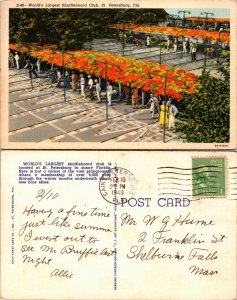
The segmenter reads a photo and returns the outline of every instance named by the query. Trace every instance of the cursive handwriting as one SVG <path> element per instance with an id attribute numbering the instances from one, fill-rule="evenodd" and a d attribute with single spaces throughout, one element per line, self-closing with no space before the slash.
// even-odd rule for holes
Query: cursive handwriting
<path id="1" fill-rule="evenodd" d="M 40 265 L 49 270 L 48 275 L 56 280 L 74 278 L 76 264 L 87 259 L 92 259 L 96 262 L 100 259 L 116 261 L 117 254 L 123 247 L 123 241 L 127 242 L 126 246 L 131 242 L 127 252 L 120 251 L 121 259 L 145 262 L 157 262 L 161 261 L 180 262 L 181 268 L 185 260 L 188 273 L 204 276 L 218 274 L 217 270 L 210 271 L 206 266 L 188 265 L 187 262 L 198 263 L 206 264 L 217 261 L 219 257 L 217 249 L 214 249 L 215 245 L 221 245 L 227 238 L 225 232 L 219 233 L 215 229 L 213 220 L 204 218 L 196 219 L 189 213 L 173 215 L 166 215 L 140 214 L 130 214 L 124 211 L 115 215 L 111 211 L 91 205 L 78 206 L 71 203 L 66 208 L 61 205 L 50 206 L 50 201 L 47 202 L 47 206 L 43 207 L 44 201 L 41 203 L 24 205 L 21 213 L 23 220 L 18 232 L 22 242 L 19 249 L 24 263 L 36 268 Z M 120 226 L 121 236 L 127 237 L 127 227 L 134 228 L 138 235 L 137 242 L 133 241 L 133 235 L 128 233 L 129 238 L 120 239 L 117 245 L 117 240 L 113 240 L 118 234 L 113 226 L 115 220 L 119 220 L 117 226 Z M 59 195 L 51 190 L 38 190 L 38 199 L 56 199 Z M 70 266 L 65 266 L 65 262 L 70 260 Z M 64 261 L 63 265 L 58 264 L 60 260 Z M 212 231 L 208 231 L 211 226 Z"/>
<path id="2" fill-rule="evenodd" d="M 121 216 L 121 221 L 122 219 L 121 226 L 126 225 L 137 225 L 137 223 L 133 218 L 132 216 L 126 213 L 123 213 Z"/>
<path id="3" fill-rule="evenodd" d="M 135 245 L 130 248 L 130 253 L 126 255 L 128 259 L 134 259 L 132 258 L 139 259 L 142 261 L 152 260 L 157 259 L 175 259 L 180 260 L 184 258 L 184 256 L 183 255 L 179 255 L 179 253 L 174 254 L 166 253 L 164 252 L 163 254 L 159 248 L 152 247 L 146 251 L 144 251 L 144 245 L 143 245 L 140 247 L 136 245 Z"/>
<path id="4" fill-rule="evenodd" d="M 64 239 L 64 241 L 76 242 L 80 242 L 84 243 L 83 242 L 87 243 L 91 244 L 89 243 L 94 243 L 99 241 L 99 239 L 95 237 L 87 237 L 86 234 L 82 234 L 84 235 L 81 235 L 77 237 L 71 237 L 73 236 L 69 237 L 67 235 Z"/>
<path id="5" fill-rule="evenodd" d="M 185 225 L 200 225 L 204 226 L 215 225 L 214 221 L 212 220 L 208 221 L 204 220 L 195 220 L 190 218 L 189 220 L 190 213 L 187 214 L 189 215 L 187 215 L 183 218 L 181 214 L 179 217 L 180 218 L 175 219 L 175 221 L 172 226 L 176 226 L 174 225 L 179 224 L 180 226 Z"/>
<path id="6" fill-rule="evenodd" d="M 63 218 L 56 217 L 52 222 L 48 223 L 48 225 L 50 225 L 58 227 L 70 227 L 70 223 L 67 221 L 68 219 L 67 217 Z"/>
<path id="7" fill-rule="evenodd" d="M 217 253 L 217 251 L 215 251 L 212 253 L 207 251 L 209 251 L 208 249 L 198 248 L 193 248 L 190 252 L 189 256 L 188 257 L 189 260 L 195 259 L 195 258 L 199 260 L 214 260 L 218 258 Z M 202 253 L 204 252 L 208 252 L 209 253 Z"/>
<path id="8" fill-rule="evenodd" d="M 40 248 L 41 251 L 44 252 L 57 253 L 57 250 L 54 249 L 54 247 L 46 245 L 42 245 Z"/>
<path id="9" fill-rule="evenodd" d="M 29 256 L 25 254 L 23 257 L 23 263 L 30 263 L 34 264 L 34 267 L 38 267 L 39 265 L 40 264 L 49 265 L 52 260 L 52 258 L 47 258 L 45 255 L 43 259 L 39 257 L 40 258 L 35 259 L 30 256 Z"/>
<path id="10" fill-rule="evenodd" d="M 73 278 L 73 273 L 67 270 L 63 270 L 55 269 L 51 272 L 50 277 L 58 277 L 62 278 L 60 277 L 69 278 Z"/>
<path id="11" fill-rule="evenodd" d="M 77 209 L 77 205 L 74 205 L 72 208 L 67 211 L 66 210 L 66 214 L 65 218 L 69 218 L 70 215 L 75 216 L 79 216 L 84 217 L 88 215 L 88 213 L 84 211 L 76 210 Z M 58 211 L 58 213 L 60 213 L 64 212 L 64 208 L 60 208 Z"/>
<path id="12" fill-rule="evenodd" d="M 191 271 L 191 275 L 193 273 L 195 275 L 209 275 L 211 276 L 219 273 L 218 272 L 217 270 L 213 271 L 211 271 L 203 269 L 200 268 L 195 265 L 192 266 L 188 269 Z"/>
<path id="13" fill-rule="evenodd" d="M 47 214 L 47 218 L 48 218 L 52 215 L 53 211 L 51 208 L 48 210 L 43 209 L 45 208 L 41 209 L 38 209 L 34 207 L 34 204 L 32 204 L 29 208 L 26 206 L 22 214 L 26 214 L 26 216 L 28 216 L 33 215 L 35 218 L 35 215 L 40 214 Z"/>
<path id="14" fill-rule="evenodd" d="M 153 233 L 152 240 L 154 244 L 158 243 L 173 244 L 173 243 L 178 244 L 198 244 L 205 243 L 205 242 L 202 238 L 201 240 L 196 238 L 197 235 L 188 233 L 182 238 L 179 239 L 179 238 L 166 237 L 166 235 L 163 235 L 161 231 L 157 231 Z"/>
<path id="15" fill-rule="evenodd" d="M 116 251 L 115 250 L 111 250 L 107 248 L 105 248 L 102 250 L 101 251 L 97 248 L 95 249 L 91 247 L 91 248 L 76 249 L 74 245 L 67 245 L 61 249 L 60 254 L 76 254 L 78 258 L 78 261 L 83 260 L 81 259 L 86 258 L 91 255 L 93 256 L 97 256 L 100 255 L 109 257 L 113 255 Z"/>
<path id="16" fill-rule="evenodd" d="M 76 229 L 87 229 L 99 231 L 108 232 L 112 232 L 112 230 L 108 228 L 101 227 L 90 225 L 85 225 L 78 223 L 76 223 L 74 227 Z"/>
<path id="17" fill-rule="evenodd" d="M 52 189 L 48 190 L 50 191 L 43 190 L 45 189 L 42 189 L 38 190 L 36 198 L 39 198 L 38 202 L 39 200 L 39 202 L 44 199 L 47 199 L 45 200 L 52 198 L 50 199 L 54 199 L 58 197 L 58 193 L 56 193 L 52 192 Z"/>
<path id="18" fill-rule="evenodd" d="M 24 252 L 28 252 L 26 251 L 34 252 L 35 250 L 33 246 L 23 245 L 22 244 L 21 251 Z"/>
<path id="19" fill-rule="evenodd" d="M 110 213 L 104 212 L 101 211 L 98 207 L 90 208 L 91 212 L 90 210 L 89 213 L 86 211 L 84 211 L 78 210 L 77 205 L 74 205 L 72 208 L 64 212 L 66 213 L 65 218 L 69 218 L 71 216 L 76 216 L 85 217 L 89 215 L 92 217 L 101 217 L 108 218 L 110 217 Z M 60 213 L 63 213 L 65 209 L 61 208 L 57 211 Z"/>
<path id="20" fill-rule="evenodd" d="M 51 241 L 57 242 L 60 237 L 60 235 L 55 235 L 55 234 L 51 236 L 46 235 L 46 236 L 41 235 L 37 236 L 33 236 L 33 231 L 31 230 L 30 229 L 29 233 L 24 235 L 24 240 L 27 242 L 31 240 L 36 241 L 44 241 L 42 240 Z"/>
<path id="21" fill-rule="evenodd" d="M 45 219 L 42 219 L 42 220 L 35 222 L 31 222 L 27 221 L 22 225 L 20 230 L 19 231 L 19 236 L 22 236 L 25 232 L 27 228 L 32 228 L 33 226 L 33 228 L 37 227 L 44 226 L 46 223 Z"/>
<path id="22" fill-rule="evenodd" d="M 110 217 L 110 214 L 105 212 L 101 212 L 99 208 L 95 207 L 96 208 L 92 208 L 91 207 L 92 211 L 90 215 L 91 216 L 103 217 L 107 218 Z"/>
<path id="23" fill-rule="evenodd" d="M 78 257 L 78 261 L 79 261 L 83 258 L 85 258 L 89 256 L 90 255 L 98 255 L 98 249 L 94 250 L 93 248 L 78 249 L 76 249 L 74 245 L 67 245 L 62 248 L 60 252 L 62 254 L 75 254 L 79 255 Z"/>

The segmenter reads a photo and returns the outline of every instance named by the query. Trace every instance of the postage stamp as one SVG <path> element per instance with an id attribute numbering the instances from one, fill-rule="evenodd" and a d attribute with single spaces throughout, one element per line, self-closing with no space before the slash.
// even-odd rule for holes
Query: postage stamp
<path id="1" fill-rule="evenodd" d="M 130 199 L 135 193 L 137 186 L 137 181 L 134 175 L 128 170 L 124 168 L 116 167 L 108 170 L 101 176 L 99 184 L 100 193 L 105 200 L 113 204 L 121 204 L 122 198 Z"/>
<path id="2" fill-rule="evenodd" d="M 192 157 L 192 191 L 193 197 L 222 197 L 226 196 L 226 161 L 225 157 Z"/>

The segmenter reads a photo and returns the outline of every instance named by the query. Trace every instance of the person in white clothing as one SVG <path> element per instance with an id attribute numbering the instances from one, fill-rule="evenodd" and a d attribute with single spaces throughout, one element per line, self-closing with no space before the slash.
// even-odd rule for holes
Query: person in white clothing
<path id="1" fill-rule="evenodd" d="M 107 82 L 107 93 L 108 105 L 111 106 L 112 104 L 112 97 L 113 89 L 111 84 L 109 83 L 111 82 Z"/>
<path id="2" fill-rule="evenodd" d="M 147 47 L 150 47 L 151 46 L 150 41 L 150 37 L 148 36 L 147 35 L 146 42 Z"/>
<path id="3" fill-rule="evenodd" d="M 15 52 L 15 56 L 14 57 L 16 65 L 16 68 L 19 69 L 19 56 L 17 52 Z"/>
<path id="4" fill-rule="evenodd" d="M 14 57 L 12 53 L 11 53 L 9 49 L 9 59 L 8 57 L 9 61 L 9 68 L 14 68 L 15 67 L 14 64 Z"/>
<path id="5" fill-rule="evenodd" d="M 197 50 L 196 45 L 193 45 L 191 51 L 192 62 L 193 61 L 197 61 L 196 54 Z"/>
<path id="6" fill-rule="evenodd" d="M 88 87 L 90 100 L 94 99 L 93 98 L 93 78 L 92 80 L 91 75 L 88 75 Z"/>
<path id="7" fill-rule="evenodd" d="M 100 85 L 97 79 L 95 79 L 94 83 L 95 81 L 95 86 L 97 98 L 97 103 L 101 103 L 101 97 L 100 92 L 101 90 Z"/>
<path id="8" fill-rule="evenodd" d="M 40 73 L 41 73 L 41 61 L 42 60 L 38 59 L 36 64 L 37 66 L 37 72 Z"/>
<path id="9" fill-rule="evenodd" d="M 59 88 L 61 87 L 61 81 L 62 77 L 61 73 L 57 68 L 56 72 L 57 82 L 56 87 Z"/>
<path id="10" fill-rule="evenodd" d="M 84 74 L 80 74 L 80 82 L 81 94 L 84 98 L 85 99 L 86 98 L 85 91 L 85 79 L 83 75 Z"/>
<path id="11" fill-rule="evenodd" d="M 148 105 L 152 105 L 150 107 L 150 111 L 152 114 L 152 119 L 156 118 L 155 117 L 156 112 L 159 116 L 160 112 L 160 110 L 158 100 L 153 94 L 150 94 L 150 98 L 148 102 L 145 107 L 145 109 Z"/>
<path id="12" fill-rule="evenodd" d="M 184 39 L 182 46 L 183 44 L 183 53 L 187 53 L 187 43 Z"/>
<path id="13" fill-rule="evenodd" d="M 175 42 L 173 46 L 173 51 L 176 52 L 177 50 L 177 42 Z"/>
<path id="14" fill-rule="evenodd" d="M 178 111 L 177 107 L 173 104 L 171 104 L 171 100 L 170 102 L 169 100 L 167 104 L 169 105 L 169 117 L 168 130 L 176 129 L 175 128 L 175 116 L 177 115 Z"/>
<path id="15" fill-rule="evenodd" d="M 167 52 L 169 52 L 170 42 L 169 38 L 167 41 L 166 48 L 167 46 Z"/>
<path id="16" fill-rule="evenodd" d="M 189 52 L 192 53 L 193 43 L 190 43 L 190 48 Z"/>

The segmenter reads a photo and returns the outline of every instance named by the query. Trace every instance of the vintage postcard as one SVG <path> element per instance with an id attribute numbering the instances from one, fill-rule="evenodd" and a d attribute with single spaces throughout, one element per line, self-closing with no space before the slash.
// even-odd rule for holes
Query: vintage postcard
<path id="1" fill-rule="evenodd" d="M 224 150 L 236 148 L 236 38 L 237 6 L 236 1 L 171 1 L 146 1 L 136 0 L 112 1 L 28 0 L 6 1 L 1 2 L 1 142 L 3 148 L 12 149 L 202 149 Z"/>
<path id="2" fill-rule="evenodd" d="M 236 299 L 236 252 L 237 154 L 222 152 L 199 152 L 198 155 L 188 152 L 134 152 L 71 151 L 70 153 L 62 151 L 30 151 L 17 150 L 2 152 L 1 253 L 1 298 L 8 299 L 149 299 L 229 300 Z M 141 168 L 138 160 L 143 162 L 146 169 Z"/>

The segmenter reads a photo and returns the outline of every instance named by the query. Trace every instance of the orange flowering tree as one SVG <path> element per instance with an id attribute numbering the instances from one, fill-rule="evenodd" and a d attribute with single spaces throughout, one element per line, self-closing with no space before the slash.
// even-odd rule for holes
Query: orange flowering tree
<path id="1" fill-rule="evenodd" d="M 230 34 L 226 32 L 222 32 L 221 35 L 216 31 L 211 32 L 206 30 L 198 29 L 193 29 L 176 27 L 158 26 L 154 25 L 150 26 L 149 25 L 131 24 L 114 24 L 110 26 L 112 27 L 110 28 L 122 29 L 128 29 L 135 32 L 149 32 L 158 33 L 177 36 L 186 36 L 196 38 L 206 39 L 213 40 L 219 40 L 222 42 L 229 42 L 230 40 Z"/>
<path id="2" fill-rule="evenodd" d="M 96 51 L 88 50 L 79 50 L 64 53 L 64 62 L 66 67 L 90 74 L 99 77 L 106 78 L 105 66 L 103 62 L 107 61 L 107 79 L 111 81 L 127 85 L 131 85 L 132 88 L 140 89 L 147 92 L 151 92 L 156 95 L 160 95 L 164 94 L 165 86 L 165 77 L 167 77 L 167 95 L 178 100 L 182 98 L 182 92 L 185 88 L 186 93 L 192 93 L 195 89 L 195 84 L 196 78 L 193 73 L 187 72 L 182 69 L 149 61 L 139 60 L 132 58 L 126 58 L 119 55 Z M 51 47 L 32 47 L 29 55 L 40 58 L 43 61 L 54 64 L 58 66 L 62 66 L 62 53 Z M 9 48 L 13 50 L 19 50 L 23 52 L 27 52 L 28 48 L 24 46 L 19 49 L 15 44 L 10 44 Z"/>
<path id="3" fill-rule="evenodd" d="M 185 20 L 196 21 L 210 22 L 223 23 L 228 22 L 229 24 L 230 20 L 229 18 L 212 18 L 196 17 L 186 17 Z"/>

